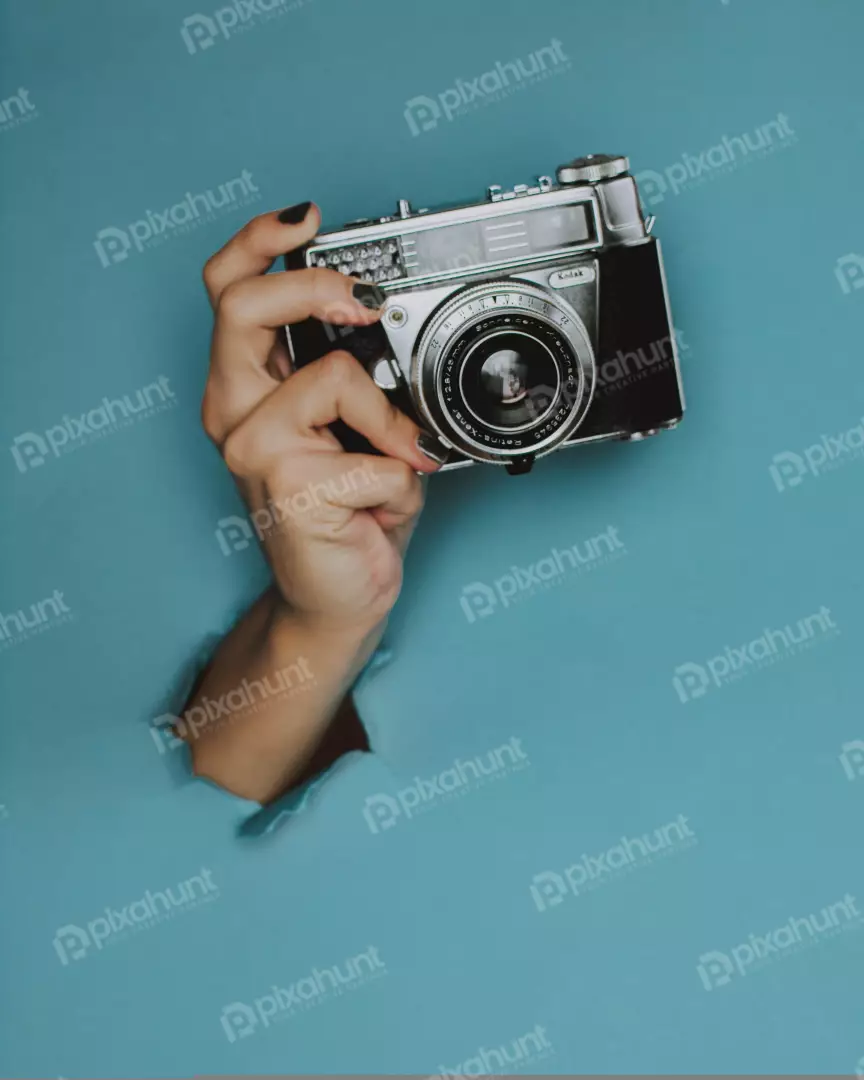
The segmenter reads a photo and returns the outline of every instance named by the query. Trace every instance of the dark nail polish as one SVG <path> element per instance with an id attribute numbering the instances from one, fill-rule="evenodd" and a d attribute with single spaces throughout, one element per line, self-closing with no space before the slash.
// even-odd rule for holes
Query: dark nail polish
<path id="1" fill-rule="evenodd" d="M 307 201 L 285 209 L 279 213 L 278 218 L 279 222 L 285 224 L 299 224 L 304 221 L 312 205 L 311 201 Z"/>
<path id="2" fill-rule="evenodd" d="M 434 461 L 439 465 L 444 463 L 449 455 L 448 451 L 438 439 L 425 432 L 421 432 L 416 441 L 419 450 L 427 457 Z"/>
<path id="3" fill-rule="evenodd" d="M 378 310 L 383 307 L 386 301 L 386 295 L 383 290 L 373 283 L 359 282 L 354 285 L 352 292 L 355 299 L 365 307 L 371 310 Z"/>

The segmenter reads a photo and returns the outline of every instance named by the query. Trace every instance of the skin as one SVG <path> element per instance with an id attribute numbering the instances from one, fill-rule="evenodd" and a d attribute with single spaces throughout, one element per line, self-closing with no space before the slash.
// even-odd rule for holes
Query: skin
<path id="1" fill-rule="evenodd" d="M 238 701 L 236 690 L 255 681 L 268 680 L 253 709 L 241 704 L 213 720 L 179 723 L 177 732 L 190 744 L 194 772 L 233 793 L 261 803 L 270 802 L 292 786 L 319 747 L 340 704 L 379 641 L 402 584 L 402 559 L 423 504 L 422 476 L 440 468 L 416 444 L 421 429 L 392 405 L 351 354 L 338 350 L 292 373 L 279 328 L 312 316 L 337 325 L 369 325 L 381 316 L 361 304 L 351 294 L 356 281 L 328 268 L 266 274 L 276 258 L 309 242 L 321 227 L 319 210 L 313 204 L 300 225 L 281 224 L 275 212 L 254 218 L 205 264 L 204 280 L 215 316 L 209 374 L 202 404 L 202 424 L 233 475 L 254 520 L 268 521 L 274 506 L 293 508 L 281 521 L 263 530 L 262 543 L 275 581 L 222 642 L 183 716 L 206 716 L 207 701 Z M 367 438 L 384 456 L 346 454 L 327 426 L 338 417 Z M 268 693 L 285 683 L 303 692 Z"/>

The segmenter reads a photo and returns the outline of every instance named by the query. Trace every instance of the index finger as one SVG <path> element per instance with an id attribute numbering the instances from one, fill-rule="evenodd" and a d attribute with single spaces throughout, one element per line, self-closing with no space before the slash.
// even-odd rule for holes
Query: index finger
<path id="1" fill-rule="evenodd" d="M 223 292 L 232 283 L 265 274 L 269 270 L 276 258 L 307 243 L 316 235 L 321 223 L 320 211 L 314 203 L 308 202 L 282 211 L 263 214 L 251 220 L 208 260 L 203 271 L 204 282 L 212 305 L 215 309 Z"/>

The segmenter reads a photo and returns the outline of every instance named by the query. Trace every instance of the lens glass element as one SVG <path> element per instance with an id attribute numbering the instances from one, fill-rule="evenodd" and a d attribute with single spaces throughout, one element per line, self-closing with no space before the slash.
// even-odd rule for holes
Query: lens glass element
<path id="1" fill-rule="evenodd" d="M 524 332 L 507 329 L 499 329 L 482 336 L 472 344 L 464 359 L 460 377 L 462 395 L 467 408 L 483 423 L 497 429 L 512 429 L 535 423 L 546 409 L 559 383 L 559 370 L 551 351 L 542 341 Z"/>

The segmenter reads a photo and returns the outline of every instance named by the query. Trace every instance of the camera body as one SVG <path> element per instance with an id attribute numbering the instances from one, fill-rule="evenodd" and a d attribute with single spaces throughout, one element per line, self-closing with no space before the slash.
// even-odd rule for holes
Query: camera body
<path id="1" fill-rule="evenodd" d="M 637 440 L 677 426 L 685 410 L 676 339 L 669 306 L 659 242 L 651 234 L 653 219 L 645 219 L 627 158 L 593 154 L 558 168 L 557 183 L 547 176 L 507 191 L 490 186 L 485 202 L 435 210 L 415 210 L 402 199 L 394 216 L 351 223 L 336 231 L 319 234 L 307 246 L 286 256 L 286 268 L 329 267 L 378 285 L 386 297 L 380 322 L 362 329 L 311 320 L 285 328 L 295 369 L 339 347 L 352 353 L 394 402 L 440 442 L 446 470 L 479 462 L 504 465 L 510 473 L 528 472 L 536 458 L 561 448 L 610 439 Z M 339 423 L 335 431 L 348 450 L 372 450 L 366 440 Z"/>

